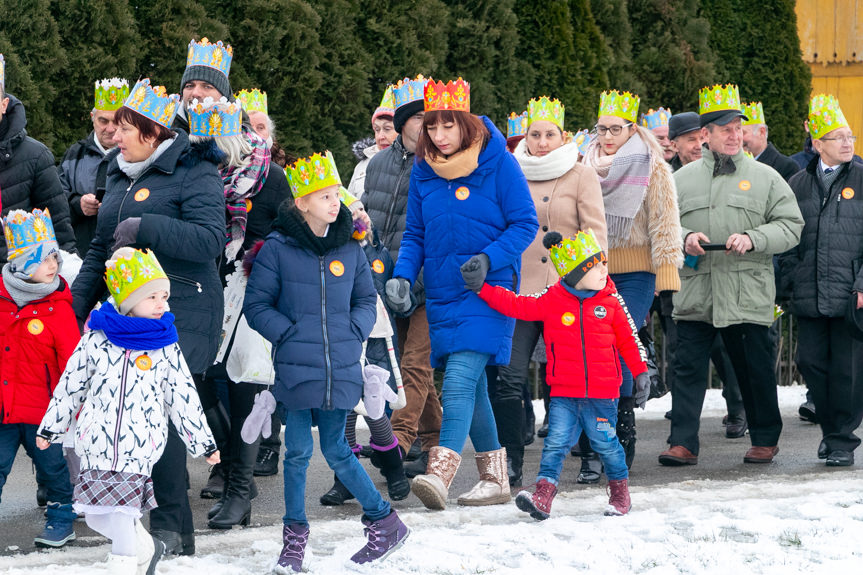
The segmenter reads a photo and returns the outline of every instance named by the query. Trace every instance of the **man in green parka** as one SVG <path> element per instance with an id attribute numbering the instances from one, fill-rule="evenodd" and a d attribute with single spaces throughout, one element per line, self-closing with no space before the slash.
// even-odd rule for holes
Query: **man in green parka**
<path id="1" fill-rule="evenodd" d="M 744 154 L 742 147 L 742 118 L 738 88 L 734 85 L 703 88 L 699 94 L 700 123 L 706 146 L 702 158 L 675 172 L 686 262 L 680 273 L 682 286 L 673 301 L 679 341 L 674 366 L 676 384 L 672 392 L 671 447 L 658 457 L 661 465 L 696 465 L 699 451 L 699 422 L 706 390 L 710 350 L 717 331 L 721 336 L 730 356 L 741 389 L 752 445 L 743 458 L 746 463 L 772 463 L 782 426 L 776 390 L 776 379 L 768 330 L 773 321 L 775 289 L 772 257 L 798 245 L 804 223 L 792 191 L 778 172 Z"/>

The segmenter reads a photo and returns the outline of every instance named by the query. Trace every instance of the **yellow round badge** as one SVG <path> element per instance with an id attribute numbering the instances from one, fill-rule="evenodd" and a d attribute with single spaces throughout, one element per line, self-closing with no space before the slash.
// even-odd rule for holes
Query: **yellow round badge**
<path id="1" fill-rule="evenodd" d="M 375 272 L 379 274 L 384 272 L 385 268 L 384 264 L 383 263 L 380 259 L 375 259 L 372 264 L 372 268 Z"/>
<path id="2" fill-rule="evenodd" d="M 333 275 L 339 277 L 343 275 L 345 270 L 344 265 L 339 261 L 333 261 L 329 267 L 330 270 Z"/>
<path id="3" fill-rule="evenodd" d="M 458 200 L 465 200 L 469 197 L 470 193 L 469 189 L 465 186 L 461 186 L 456 190 L 455 195 Z"/>
<path id="4" fill-rule="evenodd" d="M 137 368 L 143 371 L 149 370 L 152 366 L 152 360 L 146 355 L 142 355 L 135 359 L 135 364 Z"/>
<path id="5" fill-rule="evenodd" d="M 561 320 L 562 324 L 566 326 L 568 326 L 572 325 L 575 321 L 575 316 L 572 312 L 567 312 L 562 315 Z"/>
<path id="6" fill-rule="evenodd" d="M 250 199 L 246 199 L 245 201 L 245 205 L 247 213 L 251 211 L 253 205 L 251 200 Z"/>
<path id="7" fill-rule="evenodd" d="M 845 199 L 851 199 L 854 197 L 855 193 L 854 189 L 850 187 L 845 187 L 841 192 L 842 197 Z"/>
<path id="8" fill-rule="evenodd" d="M 37 319 L 32 319 L 28 324 L 27 328 L 29 332 L 33 335 L 37 335 L 41 334 L 44 330 L 44 325 L 42 321 Z"/>
<path id="9" fill-rule="evenodd" d="M 751 184 L 750 181 L 746 180 L 741 180 L 738 185 L 739 189 L 743 191 L 747 191 L 751 188 Z"/>
<path id="10" fill-rule="evenodd" d="M 134 197 L 135 201 L 141 202 L 145 200 L 149 197 L 150 193 L 149 189 L 145 188 L 142 188 L 135 193 Z"/>

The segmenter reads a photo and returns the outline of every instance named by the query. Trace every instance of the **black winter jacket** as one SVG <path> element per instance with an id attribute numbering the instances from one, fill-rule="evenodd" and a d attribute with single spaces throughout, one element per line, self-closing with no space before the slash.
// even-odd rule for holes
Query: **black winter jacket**
<path id="1" fill-rule="evenodd" d="M 758 156 L 757 161 L 767 165 L 774 169 L 787 181 L 798 172 L 800 168 L 795 161 L 779 152 L 772 143 L 768 142 L 767 146 L 763 152 Z"/>
<path id="2" fill-rule="evenodd" d="M 222 182 L 215 164 L 202 156 L 200 149 L 190 147 L 187 133 L 178 130 L 175 142 L 137 180 L 132 181 L 119 168 L 116 149 L 109 153 L 107 188 L 98 216 L 96 233 L 78 277 L 72 287 L 75 315 L 82 321 L 107 290 L 102 274 L 114 243 L 113 234 L 119 222 L 131 217 L 141 217 L 141 222 L 134 248 L 151 248 L 171 281 L 170 309 L 175 315 L 180 347 L 193 374 L 203 373 L 215 360 L 224 311 L 223 291 L 216 263 L 226 244 L 225 206 Z"/>
<path id="3" fill-rule="evenodd" d="M 72 224 L 76 238 L 78 251 L 82 258 L 86 256 L 91 241 L 95 233 L 97 216 L 86 216 L 81 209 L 81 199 L 84 194 L 97 194 L 97 183 L 104 188 L 106 182 L 108 158 L 96 144 L 93 131 L 88 136 L 72 145 L 65 153 L 58 170 L 61 186 L 68 200 Z M 101 182 L 97 182 L 100 170 L 102 174 Z"/>
<path id="4" fill-rule="evenodd" d="M 70 221 L 69 208 L 58 177 L 53 154 L 45 145 L 28 136 L 25 128 L 27 123 L 24 105 L 11 94 L 7 94 L 10 101 L 0 124 L 0 190 L 2 194 L 2 213 L 4 217 L 10 210 L 19 209 L 30 211 L 36 208 L 49 209 L 59 246 L 65 251 L 75 252 L 75 237 Z M 5 242 L 0 242 L 0 266 L 7 261 L 7 250 Z"/>
<path id="5" fill-rule="evenodd" d="M 799 245 L 781 256 L 780 261 L 783 282 L 782 291 L 787 298 L 790 294 L 791 310 L 795 315 L 811 318 L 843 316 L 852 291 L 863 292 L 863 165 L 853 161 L 842 165 L 840 173 L 827 192 L 822 196 L 823 187 L 817 172 L 820 156 L 815 156 L 806 168 L 794 176 L 789 183 L 794 192 L 805 222 Z"/>

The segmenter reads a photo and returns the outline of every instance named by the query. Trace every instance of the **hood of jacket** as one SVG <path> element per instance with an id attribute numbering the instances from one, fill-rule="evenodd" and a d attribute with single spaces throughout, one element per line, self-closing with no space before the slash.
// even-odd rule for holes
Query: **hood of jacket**
<path id="1" fill-rule="evenodd" d="M 374 154 L 374 150 L 369 154 L 369 148 L 375 148 L 376 142 L 373 137 L 367 137 L 356 141 L 351 145 L 352 152 L 358 161 L 360 161 L 371 158 Z"/>
<path id="2" fill-rule="evenodd" d="M 277 216 L 273 226 L 274 230 L 293 240 L 302 247 L 321 257 L 331 250 L 345 245 L 352 239 L 353 223 L 350 211 L 345 205 L 341 204 L 339 213 L 335 222 L 330 225 L 327 235 L 321 238 L 315 235 L 300 214 L 294 207 L 293 200 L 289 199 L 283 202 L 279 207 Z"/>
<path id="3" fill-rule="evenodd" d="M 6 112 L 0 122 L 0 152 L 7 153 L 23 141 L 27 137 L 26 126 L 27 122 L 24 104 L 14 96 L 7 93 L 9 100 Z"/>

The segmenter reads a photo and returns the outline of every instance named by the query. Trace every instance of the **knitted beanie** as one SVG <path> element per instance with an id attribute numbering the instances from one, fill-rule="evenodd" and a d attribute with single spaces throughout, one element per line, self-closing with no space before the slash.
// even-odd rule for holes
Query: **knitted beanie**
<path id="1" fill-rule="evenodd" d="M 187 66 L 182 77 L 180 91 L 182 95 L 183 88 L 187 82 L 196 80 L 206 82 L 213 86 L 224 96 L 230 101 L 233 101 L 233 93 L 227 76 L 217 69 L 207 66 L 197 65 Z"/>
<path id="2" fill-rule="evenodd" d="M 400 106 L 395 111 L 393 121 L 395 130 L 399 133 L 401 133 L 403 127 L 407 120 L 417 113 L 424 111 L 424 99 L 419 99 Z"/>

